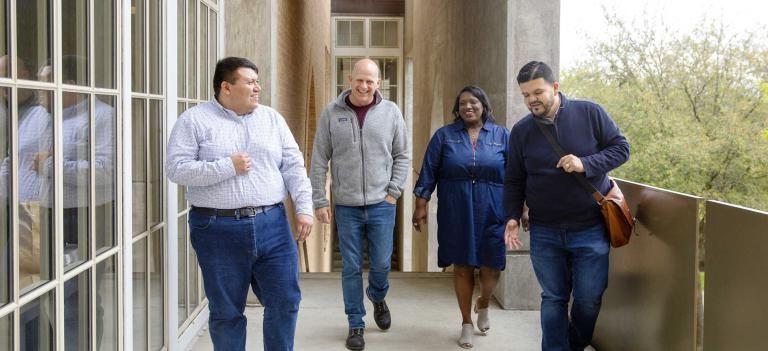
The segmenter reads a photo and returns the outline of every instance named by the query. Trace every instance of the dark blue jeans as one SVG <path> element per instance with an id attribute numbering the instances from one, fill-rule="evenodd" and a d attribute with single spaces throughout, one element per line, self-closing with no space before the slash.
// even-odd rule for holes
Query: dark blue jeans
<path id="1" fill-rule="evenodd" d="M 364 238 L 367 238 L 369 263 L 370 265 L 368 278 L 369 282 L 366 292 L 369 299 L 376 302 L 384 300 L 389 287 L 388 276 L 390 270 L 393 247 L 393 234 L 396 206 L 383 201 L 377 204 L 357 207 L 335 205 L 335 217 L 339 240 L 339 246 L 343 261 L 342 286 L 345 310 L 350 328 L 365 328 L 363 318 L 366 313 L 363 301 L 363 285 L 362 281 Z"/>
<path id="2" fill-rule="evenodd" d="M 249 285 L 264 306 L 263 331 L 265 351 L 293 350 L 297 314 L 301 297 L 298 281 L 298 253 L 283 207 L 279 206 L 253 217 L 226 217 L 206 216 L 190 211 L 189 220 L 192 245 L 197 254 L 204 281 L 204 287 L 209 303 L 210 317 L 209 324 L 211 337 L 215 350 L 245 350 L 246 332 L 246 318 L 243 314 Z"/>
<path id="3" fill-rule="evenodd" d="M 576 231 L 559 228 L 551 228 L 534 225 L 531 228 L 531 258 L 534 271 L 542 289 L 541 321 L 543 336 L 542 351 L 563 351 L 582 350 L 590 344 L 601 305 L 602 296 L 607 286 L 610 249 L 604 226 L 600 225 Z M 568 305 L 572 293 L 573 299 L 569 320 Z"/>

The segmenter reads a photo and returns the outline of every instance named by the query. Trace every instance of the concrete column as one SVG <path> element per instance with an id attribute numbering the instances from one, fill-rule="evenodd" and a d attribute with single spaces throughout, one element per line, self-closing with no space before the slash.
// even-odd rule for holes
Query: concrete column
<path id="1" fill-rule="evenodd" d="M 531 0 L 490 0 L 479 2 L 470 2 L 458 0 L 412 0 L 406 2 L 405 57 L 414 61 L 413 80 L 413 150 L 414 170 L 419 172 L 428 140 L 437 129 L 453 120 L 451 111 L 457 92 L 465 85 L 478 85 L 489 95 L 497 122 L 510 128 L 528 112 L 522 102 L 516 80 L 517 71 L 530 60 L 547 61 L 556 71 L 559 66 L 559 1 L 542 2 Z M 507 259 L 508 264 L 496 293 L 497 298 L 505 309 L 534 309 L 538 307 L 539 288 L 532 271 L 526 243 L 525 250 L 509 253 Z M 413 267 L 415 271 L 436 271 L 436 214 L 437 202 L 434 196 L 430 203 L 427 235 L 413 235 Z"/>

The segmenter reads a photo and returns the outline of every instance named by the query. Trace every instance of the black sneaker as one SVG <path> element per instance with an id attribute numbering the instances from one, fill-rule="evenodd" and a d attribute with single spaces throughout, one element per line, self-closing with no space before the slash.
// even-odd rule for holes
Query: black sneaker
<path id="1" fill-rule="evenodd" d="M 391 325 L 391 315 L 386 302 L 383 300 L 379 302 L 372 302 L 374 309 L 374 318 L 375 322 L 379 328 L 384 331 L 388 330 Z"/>
<path id="2" fill-rule="evenodd" d="M 348 336 L 346 340 L 346 348 L 350 350 L 354 350 L 356 351 L 360 350 L 364 350 L 365 344 L 364 338 L 363 336 L 364 332 L 364 328 L 350 328 Z"/>

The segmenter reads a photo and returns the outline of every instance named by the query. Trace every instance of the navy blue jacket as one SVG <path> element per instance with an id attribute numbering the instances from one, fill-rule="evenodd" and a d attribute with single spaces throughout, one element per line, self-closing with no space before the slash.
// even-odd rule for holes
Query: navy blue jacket
<path id="1" fill-rule="evenodd" d="M 504 198 L 505 219 L 520 219 L 524 201 L 528 204 L 530 221 L 533 225 L 573 229 L 583 229 L 600 223 L 602 219 L 599 207 L 592 196 L 574 177 L 556 166 L 559 158 L 538 126 L 534 116 L 530 113 L 514 126 L 509 139 L 508 160 L 505 175 Z M 546 125 L 566 153 L 578 156 L 583 163 L 587 179 L 605 195 L 611 187 L 607 173 L 629 160 L 630 145 L 614 122 L 601 106 L 589 101 L 569 100 L 560 92 L 561 104 L 554 123 Z"/>

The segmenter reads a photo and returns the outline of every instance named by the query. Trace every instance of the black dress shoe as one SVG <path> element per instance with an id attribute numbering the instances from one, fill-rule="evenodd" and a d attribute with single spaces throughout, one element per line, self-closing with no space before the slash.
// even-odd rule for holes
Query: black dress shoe
<path id="1" fill-rule="evenodd" d="M 346 345 L 347 349 L 352 350 L 358 351 L 360 350 L 364 350 L 365 344 L 364 338 L 363 336 L 364 332 L 364 328 L 353 328 L 349 329 L 349 333 L 346 341 Z"/>
<path id="2" fill-rule="evenodd" d="M 383 300 L 379 302 L 373 302 L 374 312 L 374 319 L 377 325 L 381 330 L 385 331 L 389 329 L 391 325 L 391 315 L 386 302 Z"/>

